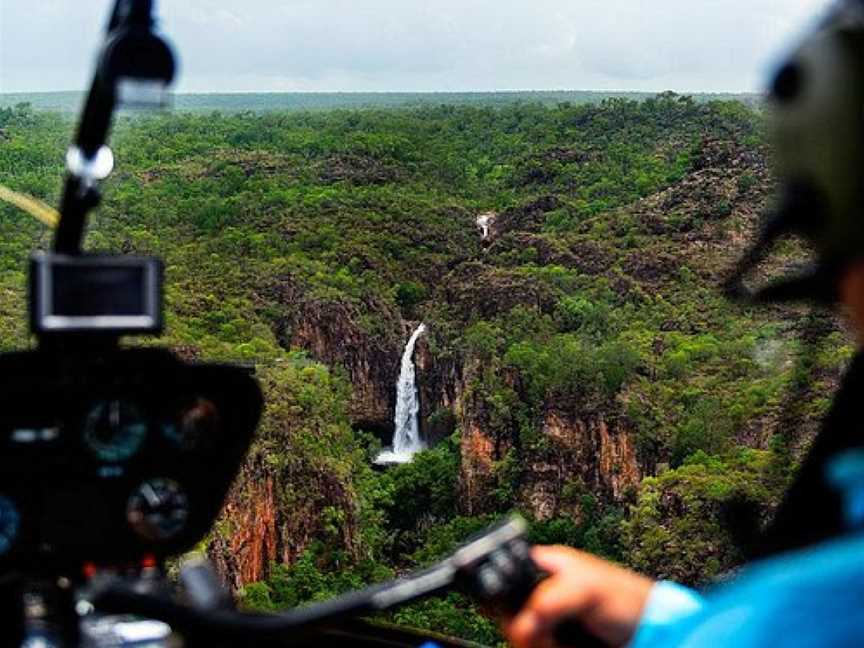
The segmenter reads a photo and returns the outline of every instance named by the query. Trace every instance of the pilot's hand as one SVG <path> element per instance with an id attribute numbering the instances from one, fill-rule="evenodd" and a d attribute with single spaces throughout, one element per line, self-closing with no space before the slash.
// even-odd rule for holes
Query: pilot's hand
<path id="1" fill-rule="evenodd" d="M 537 547 L 532 550 L 532 558 L 540 569 L 550 576 L 539 584 L 519 613 L 504 623 L 504 634 L 515 648 L 549 648 L 557 645 L 554 638 L 556 626 L 563 620 L 577 620 L 583 628 L 610 646 L 624 646 L 630 641 L 638 624 L 654 582 L 647 578 L 585 553 L 566 547 Z"/>

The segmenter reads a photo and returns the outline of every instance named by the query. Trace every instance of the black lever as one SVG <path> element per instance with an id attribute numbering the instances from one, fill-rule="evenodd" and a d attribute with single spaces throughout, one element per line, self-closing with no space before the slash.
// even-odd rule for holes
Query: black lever
<path id="1" fill-rule="evenodd" d="M 467 564 L 459 566 L 460 574 L 457 580 L 463 589 L 475 598 L 493 604 L 509 614 L 516 614 L 526 603 L 534 590 L 547 576 L 530 557 L 530 546 L 524 536 L 526 523 L 519 518 L 513 518 L 500 528 L 516 527 L 520 532 L 507 542 L 501 543 L 492 552 L 482 553 Z M 577 618 L 562 620 L 553 632 L 557 643 L 568 648 L 609 648 L 606 644 L 585 629 Z M 478 546 L 484 541 L 482 536 L 466 547 Z M 458 552 L 453 558 L 458 564 L 460 556 Z M 495 531 L 483 535 L 490 537 Z"/>
<path id="2" fill-rule="evenodd" d="M 573 648 L 609 648 L 606 644 L 587 630 L 578 618 L 573 617 L 564 620 L 557 624 L 553 633 L 556 643 L 562 647 Z M 525 575 L 525 585 L 531 583 L 530 588 L 514 593 L 511 601 L 519 605 L 512 607 L 507 611 L 515 613 L 525 604 L 536 586 L 548 576 L 539 569 L 530 556 L 527 555 L 521 568 Z"/>

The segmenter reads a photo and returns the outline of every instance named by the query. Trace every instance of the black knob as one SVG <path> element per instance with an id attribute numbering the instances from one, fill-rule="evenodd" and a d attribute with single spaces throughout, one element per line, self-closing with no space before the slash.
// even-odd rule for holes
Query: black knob
<path id="1" fill-rule="evenodd" d="M 548 576 L 530 558 L 528 544 L 523 542 L 523 546 L 511 547 L 511 556 L 518 564 L 518 576 L 514 579 L 512 588 L 506 602 L 511 612 L 515 613 L 524 606 L 536 586 Z M 605 643 L 586 630 L 578 618 L 568 618 L 560 622 L 556 627 L 553 633 L 556 641 L 560 646 L 568 648 L 609 648 Z"/>

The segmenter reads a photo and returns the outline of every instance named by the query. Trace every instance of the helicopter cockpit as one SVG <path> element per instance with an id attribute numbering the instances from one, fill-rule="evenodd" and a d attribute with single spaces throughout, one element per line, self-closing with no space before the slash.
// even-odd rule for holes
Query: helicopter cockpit
<path id="1" fill-rule="evenodd" d="M 419 645 L 429 638 L 407 632 L 344 628 L 345 619 L 397 606 L 457 586 L 483 599 L 518 608 L 540 576 L 529 559 L 525 524 L 515 517 L 489 530 L 445 561 L 417 574 L 317 605 L 266 618 L 236 612 L 214 573 L 205 563 L 182 566 L 178 583 L 166 578 L 165 561 L 197 546 L 210 530 L 251 443 L 263 406 L 260 388 L 249 368 L 186 362 L 169 351 L 150 345 L 122 347 L 121 336 L 157 335 L 162 331 L 163 267 L 159 258 L 87 254 L 81 248 L 88 212 L 100 203 L 99 182 L 110 175 L 115 160 L 107 143 L 115 110 L 119 105 L 162 106 L 176 69 L 173 50 L 155 30 L 152 0 L 116 0 L 74 143 L 66 155 L 67 173 L 53 249 L 34 253 L 30 262 L 30 326 L 39 348 L 0 356 L 0 596 L 4 618 L 1 644 L 11 646 L 129 646 L 287 644 Z M 438 640 L 443 645 L 461 645 L 456 641 Z"/>

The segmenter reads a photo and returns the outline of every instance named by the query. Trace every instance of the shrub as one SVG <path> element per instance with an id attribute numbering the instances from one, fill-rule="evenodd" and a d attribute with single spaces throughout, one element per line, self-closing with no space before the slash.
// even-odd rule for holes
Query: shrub
<path id="1" fill-rule="evenodd" d="M 513 345 L 508 349 L 504 359 L 506 363 L 519 369 L 528 386 L 531 399 L 536 402 L 552 392 L 565 396 L 596 394 L 607 398 L 616 395 L 632 375 L 639 363 L 639 354 L 622 341 L 615 341 L 596 346 L 585 342 L 577 336 L 569 334 L 556 336 L 547 344 L 521 342 Z"/>
<path id="2" fill-rule="evenodd" d="M 783 486 L 772 473 L 771 452 L 742 449 L 721 458 L 711 457 L 700 451 L 693 455 L 680 467 L 644 481 L 637 503 L 631 508 L 629 520 L 623 523 L 622 545 L 626 562 L 636 569 L 656 577 L 689 584 L 702 584 L 737 566 L 745 557 L 743 541 L 746 529 L 739 535 L 732 533 L 730 513 L 750 509 L 756 511 L 756 518 L 762 518 L 779 497 Z"/>
<path id="3" fill-rule="evenodd" d="M 241 592 L 241 603 L 245 608 L 253 610 L 281 611 L 293 608 L 307 602 L 327 600 L 349 591 L 358 589 L 371 582 L 378 582 L 392 578 L 393 574 L 389 568 L 372 561 L 362 561 L 354 566 L 342 565 L 336 570 L 324 559 L 318 544 L 313 544 L 290 566 L 276 564 L 272 566 L 271 576 L 265 582 L 250 584 Z"/>
<path id="4" fill-rule="evenodd" d="M 413 307 L 425 300 L 427 292 L 425 286 L 417 283 L 409 281 L 397 285 L 395 291 L 395 299 L 401 308 L 408 309 Z"/>
<path id="5" fill-rule="evenodd" d="M 484 320 L 480 320 L 469 327 L 466 331 L 464 337 L 465 343 L 469 351 L 481 357 L 487 357 L 497 353 L 503 341 L 502 330 L 497 326 Z"/>
<path id="6" fill-rule="evenodd" d="M 392 494 L 384 509 L 387 526 L 392 532 L 401 536 L 402 549 L 409 551 L 418 540 L 418 531 L 423 523 L 434 520 L 440 523 L 454 517 L 457 507 L 457 493 L 454 487 L 458 480 L 459 459 L 458 440 L 451 438 L 426 451 L 417 454 L 411 463 L 391 467 L 380 478 L 381 484 Z"/>
<path id="7" fill-rule="evenodd" d="M 672 448 L 672 462 L 674 466 L 681 465 L 688 456 L 700 451 L 712 455 L 720 454 L 729 449 L 733 442 L 733 419 L 729 415 L 728 410 L 721 402 L 703 396 L 692 409 L 677 429 Z"/>
<path id="8" fill-rule="evenodd" d="M 593 302 L 581 296 L 575 297 L 564 297 L 556 306 L 556 318 L 562 331 L 567 332 L 583 332 L 599 336 L 607 335 L 610 317 L 610 310 L 607 304 Z"/>
<path id="9" fill-rule="evenodd" d="M 738 189 L 740 193 L 745 193 L 755 186 L 758 182 L 757 178 L 753 174 L 749 173 L 745 173 L 740 176 L 737 183 Z"/>
<path id="10" fill-rule="evenodd" d="M 504 645 L 495 621 L 482 614 L 475 605 L 462 595 L 451 593 L 443 597 L 420 602 L 396 611 L 391 616 L 392 621 L 401 625 L 465 639 L 487 646 L 495 646 Z"/>

